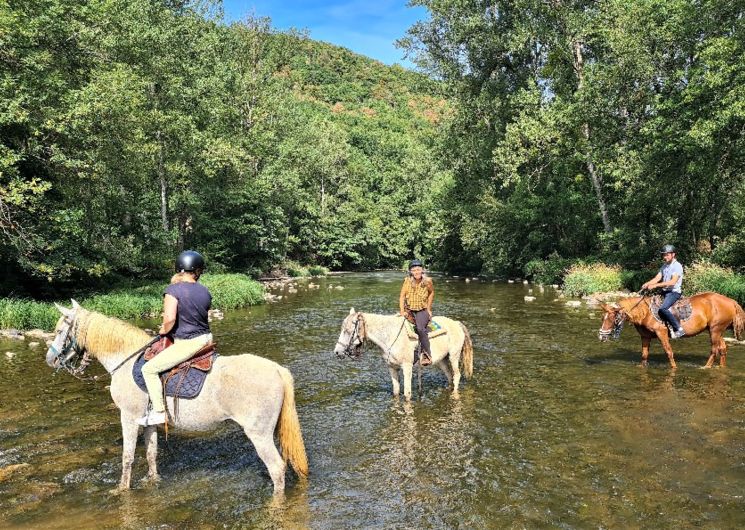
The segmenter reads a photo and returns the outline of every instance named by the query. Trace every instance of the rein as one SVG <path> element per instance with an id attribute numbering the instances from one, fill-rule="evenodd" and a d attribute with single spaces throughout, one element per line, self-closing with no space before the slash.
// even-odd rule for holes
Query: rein
<path id="1" fill-rule="evenodd" d="M 125 359 L 109 372 L 113 377 L 113 373 L 126 363 L 131 359 L 145 351 L 148 348 L 157 342 L 162 338 L 160 335 L 156 335 L 156 336 L 142 347 L 125 358 Z"/>
<path id="2" fill-rule="evenodd" d="M 53 344 L 49 348 L 55 355 L 54 359 L 57 363 L 57 370 L 63 369 L 76 378 L 82 380 L 95 380 L 97 377 L 82 377 L 85 371 L 91 362 L 91 358 L 87 349 L 82 347 L 77 339 L 79 331 L 79 322 L 76 317 L 68 327 L 61 351 L 57 351 Z M 156 335 L 155 337 L 138 350 L 128 356 L 112 370 L 108 373 L 111 375 L 135 356 L 140 354 L 161 339 L 161 335 Z M 73 361 L 82 355 L 80 361 L 76 366 Z"/>

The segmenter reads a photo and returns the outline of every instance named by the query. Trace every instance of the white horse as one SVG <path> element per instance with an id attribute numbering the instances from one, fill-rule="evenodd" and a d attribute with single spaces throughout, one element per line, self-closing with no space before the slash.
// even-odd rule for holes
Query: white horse
<path id="1" fill-rule="evenodd" d="M 288 460 L 298 476 L 305 478 L 308 472 L 307 459 L 295 405 L 293 379 L 289 371 L 275 362 L 249 354 L 234 356 L 218 356 L 197 398 L 179 400 L 175 427 L 195 431 L 206 431 L 231 418 L 242 427 L 269 471 L 276 494 L 284 490 L 286 464 Z M 129 489 L 139 425 L 135 422 L 146 410 L 149 396 L 134 383 L 132 369 L 137 357 L 131 355 L 152 339 L 144 331 L 123 321 L 83 309 L 74 300 L 72 309 L 56 306 L 63 313 L 56 326 L 56 337 L 47 352 L 46 362 L 54 368 L 64 368 L 76 375 L 81 374 L 88 362 L 88 355 L 95 357 L 112 376 L 110 392 L 114 402 L 120 410 L 123 439 L 122 472 L 118 490 Z M 144 428 L 149 481 L 159 481 L 156 464 L 157 450 L 157 430 L 154 425 Z M 284 460 L 274 444 L 274 430 L 276 429 Z M 168 409 L 174 411 L 173 398 L 167 398 Z"/>
<path id="2" fill-rule="evenodd" d="M 352 308 L 342 324 L 341 332 L 334 351 L 338 355 L 359 356 L 365 341 L 369 339 L 381 349 L 383 359 L 388 366 L 394 396 L 399 396 L 399 369 L 402 369 L 404 377 L 404 397 L 410 400 L 412 392 L 412 376 L 414 360 L 414 353 L 417 341 L 410 339 L 405 328 L 405 319 L 399 315 L 385 315 L 357 312 Z M 444 372 L 454 394 L 458 392 L 461 374 L 460 364 L 463 363 L 463 372 L 466 378 L 471 378 L 473 371 L 473 348 L 469 332 L 461 322 L 438 316 L 434 320 L 448 332 L 430 339 L 432 362 Z"/>

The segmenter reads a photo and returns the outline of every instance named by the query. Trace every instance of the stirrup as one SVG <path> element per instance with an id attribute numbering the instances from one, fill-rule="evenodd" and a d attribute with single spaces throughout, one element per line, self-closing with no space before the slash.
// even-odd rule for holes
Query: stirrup
<path id="1" fill-rule="evenodd" d="M 427 352 L 422 352 L 420 358 L 420 365 L 424 367 L 424 366 L 428 366 L 432 364 L 432 360 L 431 355 Z"/>

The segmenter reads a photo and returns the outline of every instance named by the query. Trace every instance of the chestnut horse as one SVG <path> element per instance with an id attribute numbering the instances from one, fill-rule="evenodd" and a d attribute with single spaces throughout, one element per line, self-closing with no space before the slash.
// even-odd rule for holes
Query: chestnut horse
<path id="1" fill-rule="evenodd" d="M 716 355 L 720 355 L 720 366 L 726 366 L 727 345 L 722 336 L 725 330 L 732 329 L 737 340 L 742 340 L 745 335 L 745 312 L 737 302 L 723 295 L 711 291 L 691 296 L 692 315 L 687 321 L 681 324 L 686 333 L 686 337 L 694 336 L 707 329 L 709 330 L 711 346 L 709 358 L 704 368 L 712 368 Z M 605 312 L 599 333 L 599 340 L 606 341 L 609 337 L 618 338 L 625 321 L 631 322 L 640 334 L 642 342 L 642 366 L 647 366 L 650 342 L 655 336 L 659 339 L 667 355 L 672 369 L 676 367 L 667 325 L 654 319 L 650 307 L 650 296 L 626 298 L 614 304 L 600 304 Z"/>

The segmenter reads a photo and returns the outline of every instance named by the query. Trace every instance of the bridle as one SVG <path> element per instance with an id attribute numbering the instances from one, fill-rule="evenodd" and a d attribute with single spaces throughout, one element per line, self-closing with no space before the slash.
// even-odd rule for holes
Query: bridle
<path id="1" fill-rule="evenodd" d="M 627 316 L 625 312 L 621 310 L 618 310 L 615 315 L 612 329 L 605 330 L 601 327 L 599 330 L 599 335 L 601 338 L 605 337 L 609 337 L 615 340 L 619 338 L 621 333 Z"/>
<path id="2" fill-rule="evenodd" d="M 357 313 L 354 324 L 354 328 L 347 344 L 337 341 L 337 345 L 340 345 L 344 347 L 342 354 L 336 353 L 339 358 L 347 357 L 357 359 L 362 355 L 363 347 L 367 338 L 364 327 L 364 321 L 361 314 Z"/>
<path id="3" fill-rule="evenodd" d="M 84 378 L 83 375 L 86 369 L 91 363 L 91 358 L 87 350 L 78 342 L 77 337 L 79 330 L 79 322 L 74 317 L 72 322 L 68 322 L 68 317 L 64 316 L 64 321 L 68 326 L 62 348 L 59 352 L 52 343 L 49 348 L 54 355 L 53 361 L 57 370 L 65 370 L 76 378 L 83 380 L 92 380 L 97 378 Z M 135 356 L 143 352 L 162 338 L 160 335 L 156 335 L 142 347 L 128 356 L 115 367 L 108 372 L 111 375 Z"/>
<path id="4" fill-rule="evenodd" d="M 89 354 L 79 343 L 77 339 L 79 321 L 73 317 L 72 321 L 68 321 L 68 317 L 65 314 L 64 321 L 68 325 L 62 345 L 61 350 L 57 350 L 53 342 L 49 348 L 54 355 L 53 361 L 57 370 L 65 370 L 78 379 L 84 379 L 82 376 L 91 361 Z"/>

